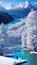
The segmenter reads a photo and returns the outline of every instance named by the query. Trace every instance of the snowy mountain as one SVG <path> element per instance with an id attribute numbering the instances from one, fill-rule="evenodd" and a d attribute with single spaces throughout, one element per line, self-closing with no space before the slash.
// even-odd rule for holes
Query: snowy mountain
<path id="1" fill-rule="evenodd" d="M 26 1 L 23 6 L 23 8 L 26 8 L 32 6 L 32 4 L 28 1 Z"/>
<path id="2" fill-rule="evenodd" d="M 16 18 L 24 18 L 27 17 L 29 13 L 33 10 L 37 10 L 37 4 L 36 3 L 33 5 L 29 1 L 26 1 L 25 3 L 19 3 L 17 6 L 14 7 L 12 7 L 12 4 L 11 4 L 11 9 L 7 10 L 7 9 L 5 9 L 5 7 L 0 6 L 0 12 L 2 12 L 2 11 L 9 14 L 11 17 L 16 19 Z M 13 8 L 15 8 L 13 9 Z"/>
<path id="3" fill-rule="evenodd" d="M 22 7 L 18 7 L 18 8 L 11 9 L 7 11 L 10 13 L 14 18 L 23 18 L 27 16 L 29 12 L 31 11 L 31 6 L 30 5 L 27 5 L 27 3 L 24 3 Z M 30 6 L 30 8 L 28 6 Z M 26 5 L 27 5 L 27 8 Z M 29 3 L 28 3 L 29 4 Z M 25 6 L 25 7 L 24 6 Z"/>
<path id="4" fill-rule="evenodd" d="M 35 6 L 30 3 L 31 2 L 26 1 L 22 6 L 23 7 L 18 7 L 17 9 L 17 7 L 13 9 L 8 10 L 9 14 L 11 14 L 11 16 L 13 16 L 15 18 L 22 18 L 27 17 L 29 13 L 33 10 L 37 10 L 36 4 Z M 17 6 L 18 6 L 18 5 L 17 4 Z"/>

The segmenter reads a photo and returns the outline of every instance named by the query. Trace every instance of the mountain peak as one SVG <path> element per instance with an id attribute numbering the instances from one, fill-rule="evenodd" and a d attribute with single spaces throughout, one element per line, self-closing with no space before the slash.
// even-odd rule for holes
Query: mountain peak
<path id="1" fill-rule="evenodd" d="M 29 3 L 27 0 L 25 3 L 25 7 L 26 7 L 30 4 Z"/>
<path id="2" fill-rule="evenodd" d="M 32 5 L 29 0 L 27 0 L 24 4 L 23 8 L 24 7 L 25 8 L 33 6 Z"/>

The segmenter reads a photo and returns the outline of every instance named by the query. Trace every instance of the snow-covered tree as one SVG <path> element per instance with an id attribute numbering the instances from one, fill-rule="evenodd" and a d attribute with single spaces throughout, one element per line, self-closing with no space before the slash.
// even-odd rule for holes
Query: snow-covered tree
<path id="1" fill-rule="evenodd" d="M 25 23 L 25 29 L 22 35 L 22 47 L 26 47 L 25 46 L 29 49 L 33 49 L 32 50 L 34 49 L 35 51 L 35 47 L 37 50 L 37 11 L 32 11 L 28 16 Z"/>

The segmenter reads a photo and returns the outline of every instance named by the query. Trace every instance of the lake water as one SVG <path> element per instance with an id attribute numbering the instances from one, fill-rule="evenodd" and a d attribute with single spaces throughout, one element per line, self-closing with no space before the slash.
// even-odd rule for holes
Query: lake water
<path id="1" fill-rule="evenodd" d="M 10 58 L 16 58 L 17 55 L 20 59 L 25 59 L 23 60 L 27 59 L 28 61 L 28 63 L 22 65 L 37 65 L 37 54 L 29 54 L 29 51 L 27 50 L 23 51 L 22 49 L 17 49 L 17 48 L 12 52 L 8 52 L 8 54 L 14 54 L 14 56 Z"/>
<path id="2" fill-rule="evenodd" d="M 15 55 L 10 58 L 16 58 L 18 56 L 19 59 L 27 60 L 28 58 L 28 51 L 23 52 L 23 50 L 21 49 L 16 48 L 13 52 L 6 52 L 9 54 L 13 54 Z M 28 65 L 26 64 L 28 63 L 24 64 L 22 65 Z"/>
<path id="3" fill-rule="evenodd" d="M 28 65 L 37 65 L 37 54 L 31 53 L 33 54 L 29 54 L 28 59 L 29 63 L 28 61 Z M 36 51 L 36 53 L 37 53 L 37 52 Z"/>
<path id="4" fill-rule="evenodd" d="M 20 22 L 20 19 L 15 19 L 15 20 L 10 23 L 12 24 L 16 24 L 14 23 Z"/>
<path id="5" fill-rule="evenodd" d="M 18 49 L 14 50 L 13 52 L 8 52 L 8 54 L 14 54 L 14 57 L 12 58 L 16 58 L 16 56 L 17 56 L 22 59 L 27 59 L 28 57 L 28 53 L 27 52 L 25 53 L 24 54 L 22 49 L 20 49 L 16 50 Z"/>

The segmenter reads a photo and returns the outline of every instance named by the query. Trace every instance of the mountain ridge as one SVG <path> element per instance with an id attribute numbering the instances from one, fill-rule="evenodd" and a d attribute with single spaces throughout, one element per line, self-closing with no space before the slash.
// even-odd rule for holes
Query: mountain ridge
<path id="1" fill-rule="evenodd" d="M 25 5 L 21 8 L 22 7 L 13 9 L 8 10 L 8 11 L 11 15 L 12 16 L 15 18 L 24 18 L 28 16 L 28 14 L 32 11 L 30 10 L 35 10 L 36 12 L 37 8 L 37 7 L 31 4 L 30 2 L 26 1 Z M 25 8 L 25 6 L 26 6 L 26 7 Z"/>
<path id="2" fill-rule="evenodd" d="M 37 8 L 35 4 L 35 6 L 33 5 L 28 1 L 27 1 L 21 6 L 23 7 L 20 7 L 8 10 L 1 6 L 0 7 L 0 13 L 1 11 L 6 12 L 12 17 L 16 19 L 17 18 L 24 18 L 28 16 L 28 14 L 32 11 L 30 10 L 34 10 L 37 11 Z"/>
<path id="3" fill-rule="evenodd" d="M 0 25 L 2 23 L 7 24 L 15 19 L 8 13 L 8 12 L 4 7 L 0 6 Z"/>

